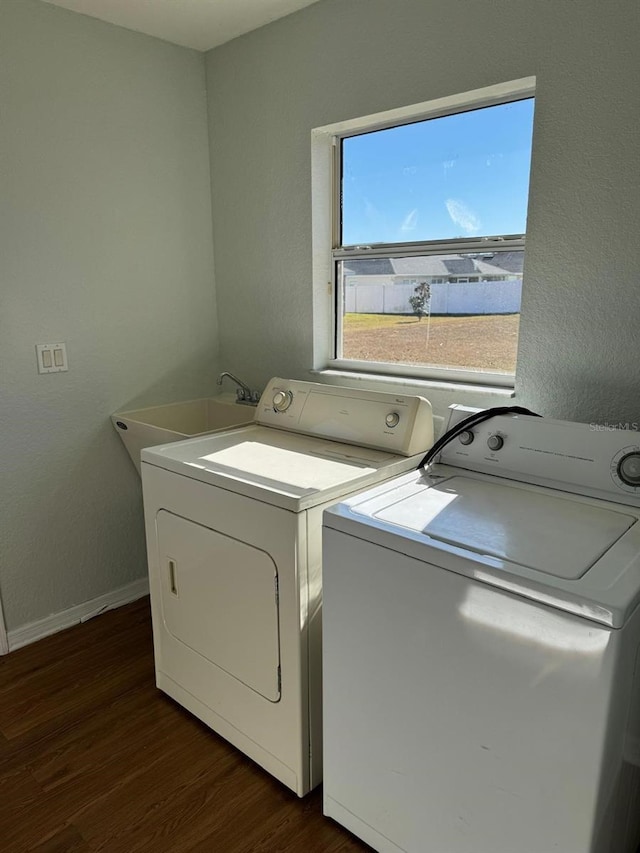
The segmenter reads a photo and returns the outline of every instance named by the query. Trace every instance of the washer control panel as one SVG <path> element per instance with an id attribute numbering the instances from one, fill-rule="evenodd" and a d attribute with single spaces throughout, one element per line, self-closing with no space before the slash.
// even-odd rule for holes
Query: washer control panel
<path id="1" fill-rule="evenodd" d="M 640 432 L 595 424 L 585 424 L 519 415 L 501 415 L 482 422 L 464 431 L 443 448 L 438 461 L 445 464 L 541 485 L 547 485 L 577 493 L 640 506 Z M 451 406 L 447 430 L 471 414 L 480 410 L 462 406 Z"/>
<path id="2" fill-rule="evenodd" d="M 408 456 L 426 452 L 433 444 L 433 419 L 430 403 L 423 397 L 411 395 L 401 395 L 293 380 L 274 378 L 268 384 L 257 407 L 255 422 L 264 425 L 382 450 Z"/>

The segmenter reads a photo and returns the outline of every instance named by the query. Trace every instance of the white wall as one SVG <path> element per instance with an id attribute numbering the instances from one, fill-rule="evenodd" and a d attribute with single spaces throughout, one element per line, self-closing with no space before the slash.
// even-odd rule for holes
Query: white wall
<path id="1" fill-rule="evenodd" d="M 274 374 L 303 378 L 312 365 L 311 132 L 312 128 L 532 75 L 537 77 L 535 129 L 516 401 L 550 416 L 616 422 L 639 420 L 640 374 L 637 364 L 637 331 L 640 314 L 640 291 L 636 275 L 640 213 L 640 89 L 639 14 L 637 0 L 604 4 L 598 0 L 479 0 L 473 3 L 450 0 L 324 0 L 207 54 L 217 292 L 223 359 L 257 386 Z M 485 405 L 504 398 L 467 391 L 429 389 L 437 411 L 454 401 Z"/>
<path id="2" fill-rule="evenodd" d="M 136 473 L 107 418 L 116 409 L 211 393 L 217 366 L 217 324 L 214 299 L 204 61 L 203 55 L 31 0 L 0 0 L 0 519 L 0 588 L 9 630 L 66 609 L 146 575 L 140 487 Z M 35 343 L 66 340 L 70 372 L 41 376 L 36 373 Z"/>

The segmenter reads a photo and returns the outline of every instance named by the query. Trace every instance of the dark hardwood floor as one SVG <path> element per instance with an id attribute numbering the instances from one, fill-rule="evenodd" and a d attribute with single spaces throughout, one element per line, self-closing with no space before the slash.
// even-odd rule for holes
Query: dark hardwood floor
<path id="1" fill-rule="evenodd" d="M 301 800 L 155 688 L 149 606 L 146 598 L 0 658 L 0 852 L 5 853 L 92 853 L 97 850 L 112 853 L 250 853 L 354 853 L 371 850 L 322 814 L 320 789 Z"/>

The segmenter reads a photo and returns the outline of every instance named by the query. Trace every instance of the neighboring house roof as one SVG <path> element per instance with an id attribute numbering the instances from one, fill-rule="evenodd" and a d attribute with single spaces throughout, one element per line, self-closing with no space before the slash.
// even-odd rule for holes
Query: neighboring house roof
<path id="1" fill-rule="evenodd" d="M 360 259 L 344 261 L 344 275 L 394 275 L 395 271 L 392 265 L 394 261 L 388 258 L 373 258 L 369 259 Z"/>
<path id="2" fill-rule="evenodd" d="M 480 258 L 481 261 L 488 264 L 493 267 L 497 267 L 508 272 L 522 274 L 523 270 L 524 251 L 509 251 L 496 253 L 492 259 L 486 258 Z"/>
<path id="3" fill-rule="evenodd" d="M 523 264 L 523 251 L 510 251 L 490 253 L 474 253 L 467 255 L 434 255 L 417 257 L 356 259 L 345 262 L 345 275 L 396 275 L 416 278 L 421 276 L 436 277 L 463 276 L 476 274 L 487 275 L 522 274 Z"/>

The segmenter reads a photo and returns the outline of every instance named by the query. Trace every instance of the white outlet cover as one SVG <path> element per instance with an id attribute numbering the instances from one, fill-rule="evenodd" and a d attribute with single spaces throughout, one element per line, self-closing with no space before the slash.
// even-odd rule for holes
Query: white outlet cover
<path id="1" fill-rule="evenodd" d="M 37 344 L 36 348 L 38 372 L 42 374 L 47 373 L 68 371 L 68 365 L 66 349 L 66 344 L 62 342 L 57 343 Z"/>

